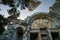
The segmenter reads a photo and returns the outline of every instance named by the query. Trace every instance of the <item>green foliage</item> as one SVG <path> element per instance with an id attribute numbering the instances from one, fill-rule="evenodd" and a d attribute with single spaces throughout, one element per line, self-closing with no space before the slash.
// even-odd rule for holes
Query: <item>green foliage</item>
<path id="1" fill-rule="evenodd" d="M 21 25 L 28 26 L 27 22 L 25 21 L 26 22 L 22 22 Z"/>
<path id="2" fill-rule="evenodd" d="M 5 18 L 1 15 L 0 16 L 0 34 L 3 34 L 4 29 L 5 31 L 4 25 L 8 24 L 7 23 Z"/>
<path id="3" fill-rule="evenodd" d="M 2 2 L 2 4 L 7 5 L 9 5 L 9 7 L 17 7 L 18 8 L 19 6 L 21 10 L 27 8 L 30 10 L 32 10 L 38 7 L 38 5 L 42 2 L 35 0 L 1 0 Z M 21 6 L 22 7 L 20 7 L 20 6 Z"/>
<path id="4" fill-rule="evenodd" d="M 11 7 L 15 5 L 13 3 L 15 2 L 12 0 L 1 0 L 2 2 L 2 4 L 7 5 L 8 5 Z"/>

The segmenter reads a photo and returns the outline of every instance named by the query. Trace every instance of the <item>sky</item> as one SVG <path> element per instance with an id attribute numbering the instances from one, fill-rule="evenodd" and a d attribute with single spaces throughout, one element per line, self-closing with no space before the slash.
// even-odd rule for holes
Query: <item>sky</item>
<path id="1" fill-rule="evenodd" d="M 42 2 L 41 3 L 35 10 L 31 11 L 30 12 L 27 8 L 23 10 L 20 10 L 20 8 L 17 9 L 20 11 L 20 17 L 17 18 L 24 20 L 27 16 L 30 16 L 34 14 L 35 13 L 39 12 L 43 12 L 44 14 L 44 12 L 48 13 L 49 11 L 49 7 L 51 7 L 55 2 L 55 0 L 38 0 Z M 4 17 L 8 17 L 9 16 L 7 10 L 8 9 L 9 9 L 11 8 L 5 5 L 0 4 L 0 8 L 3 10 L 0 10 L 0 14 L 4 15 Z"/>

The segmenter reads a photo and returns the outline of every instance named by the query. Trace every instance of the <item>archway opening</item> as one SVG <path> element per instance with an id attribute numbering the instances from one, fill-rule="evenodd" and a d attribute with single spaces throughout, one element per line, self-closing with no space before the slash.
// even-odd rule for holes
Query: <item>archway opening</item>
<path id="1" fill-rule="evenodd" d="M 38 40 L 38 33 L 30 33 L 30 40 Z"/>

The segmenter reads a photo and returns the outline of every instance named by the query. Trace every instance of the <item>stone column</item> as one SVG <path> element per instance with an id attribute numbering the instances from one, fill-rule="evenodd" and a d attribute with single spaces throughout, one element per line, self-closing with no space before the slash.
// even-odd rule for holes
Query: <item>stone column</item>
<path id="1" fill-rule="evenodd" d="M 51 40 L 53 40 L 52 37 L 50 30 L 48 28 L 48 32 L 49 38 Z"/>
<path id="2" fill-rule="evenodd" d="M 39 40 L 41 40 L 41 36 L 40 29 L 38 33 Z"/>
<path id="3" fill-rule="evenodd" d="M 28 26 L 27 29 L 27 40 L 30 40 L 30 26 Z"/>

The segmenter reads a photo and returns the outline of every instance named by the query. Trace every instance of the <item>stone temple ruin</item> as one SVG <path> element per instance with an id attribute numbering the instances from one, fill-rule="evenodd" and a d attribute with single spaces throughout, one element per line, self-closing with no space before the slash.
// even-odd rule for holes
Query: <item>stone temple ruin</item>
<path id="1" fill-rule="evenodd" d="M 26 19 L 28 23 L 28 30 L 29 28 L 28 33 L 28 38 L 27 36 L 28 40 L 60 40 L 60 5 L 59 7 L 60 3 L 60 0 L 56 0 L 55 4 L 51 7 L 50 6 L 50 11 L 47 15 L 47 13 L 36 13 L 31 16 L 27 17 Z"/>
<path id="2" fill-rule="evenodd" d="M 8 26 L 7 29 L 7 31 L 6 29 L 3 35 L 0 35 L 0 40 L 60 40 L 60 0 L 56 0 L 55 4 L 51 7 L 50 6 L 50 11 L 47 15 L 47 13 L 36 13 L 28 17 L 24 20 L 19 19 L 15 19 L 11 20 L 10 24 L 8 25 L 6 26 Z"/>

